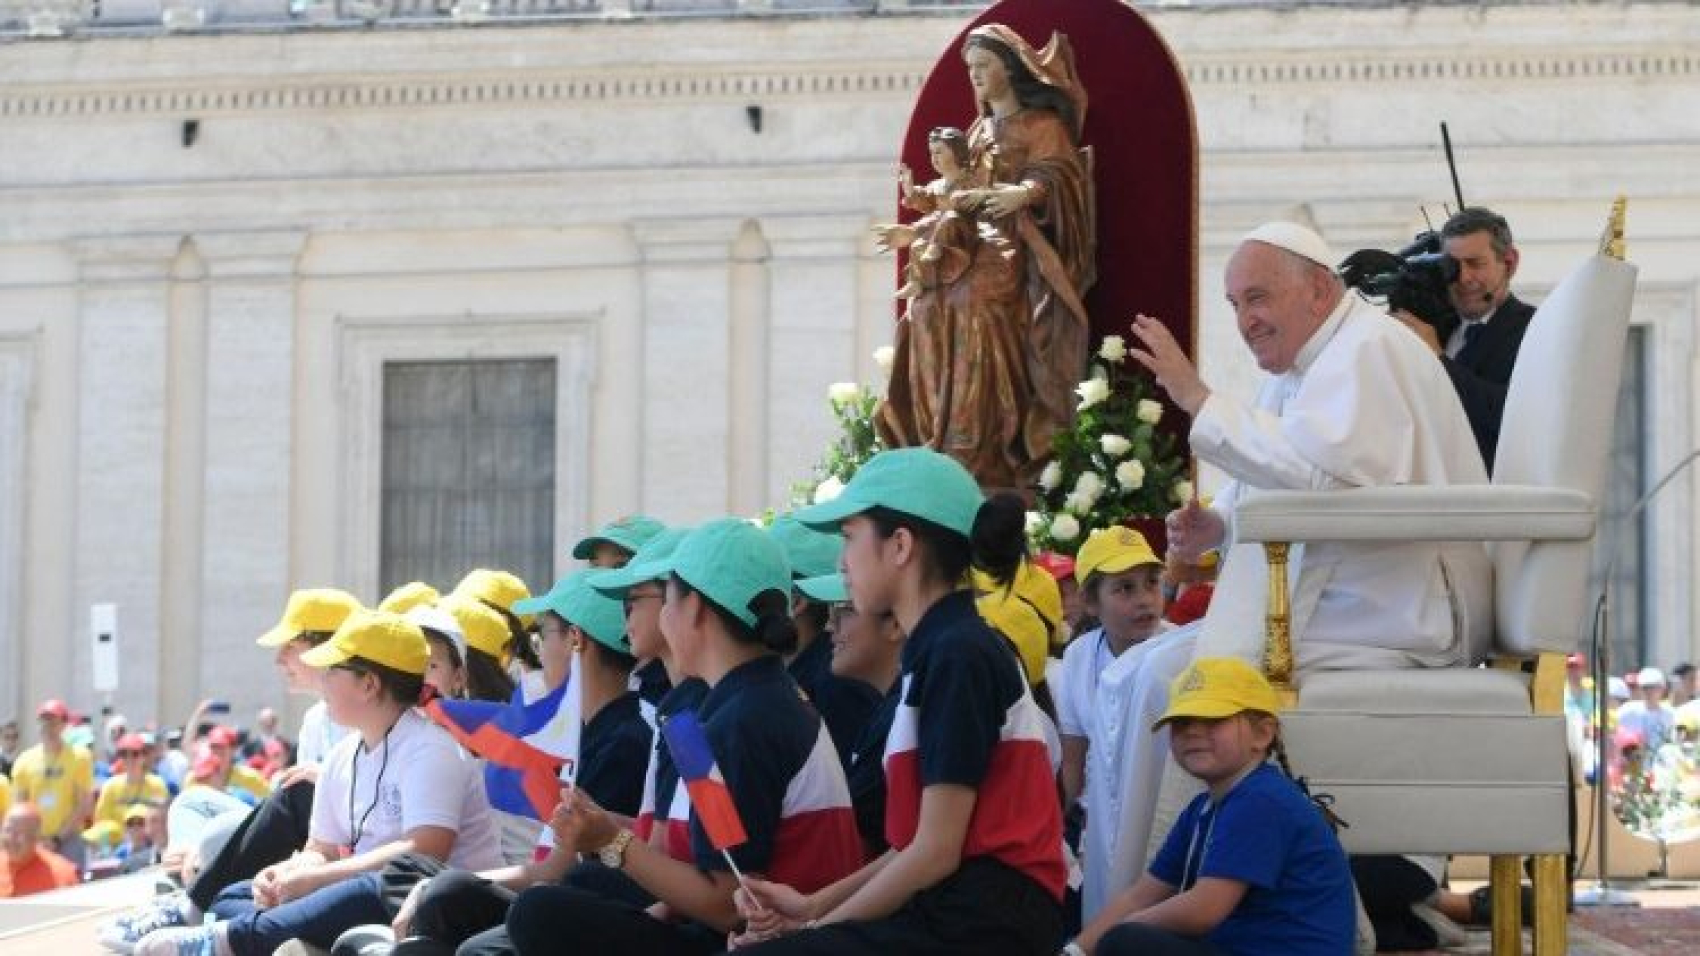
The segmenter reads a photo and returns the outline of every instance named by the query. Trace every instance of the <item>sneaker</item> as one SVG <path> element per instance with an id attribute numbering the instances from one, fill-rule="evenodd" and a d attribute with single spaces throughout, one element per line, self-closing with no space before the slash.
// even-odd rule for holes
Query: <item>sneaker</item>
<path id="1" fill-rule="evenodd" d="M 97 933 L 98 942 L 107 949 L 122 956 L 130 956 L 139 942 L 157 930 L 186 925 L 189 903 L 186 894 L 179 892 L 162 896 L 103 925 Z"/>
<path id="2" fill-rule="evenodd" d="M 134 956 L 219 956 L 215 925 L 160 929 L 150 934 L 137 944 L 134 950 Z"/>
<path id="3" fill-rule="evenodd" d="M 1448 949 L 1462 947 L 1468 943 L 1468 935 L 1461 927 L 1439 910 L 1426 901 L 1411 904 L 1411 911 L 1413 915 L 1427 925 L 1435 932 L 1438 949 Z"/>

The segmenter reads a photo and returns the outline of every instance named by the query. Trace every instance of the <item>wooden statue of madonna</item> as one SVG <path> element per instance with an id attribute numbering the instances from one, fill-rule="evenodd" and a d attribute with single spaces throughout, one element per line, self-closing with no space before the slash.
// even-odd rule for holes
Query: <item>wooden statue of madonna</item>
<path id="1" fill-rule="evenodd" d="M 909 250 L 901 296 L 909 303 L 897 329 L 895 358 L 887 395 L 875 418 L 883 442 L 894 447 L 926 445 L 955 457 L 986 487 L 1030 487 L 1050 454 L 1053 434 L 1067 427 L 1075 411 L 1075 390 L 1087 366 L 1090 323 L 1084 300 L 1095 278 L 1096 234 L 1091 152 L 1080 143 L 1087 102 L 1067 36 L 1056 32 L 1040 51 L 1004 24 L 988 23 L 970 30 L 961 52 L 979 111 L 966 133 L 942 126 L 928 135 L 929 154 L 939 178 L 917 188 L 907 168 L 900 175 L 905 206 L 923 215 L 911 224 L 874 227 L 881 248 Z"/>

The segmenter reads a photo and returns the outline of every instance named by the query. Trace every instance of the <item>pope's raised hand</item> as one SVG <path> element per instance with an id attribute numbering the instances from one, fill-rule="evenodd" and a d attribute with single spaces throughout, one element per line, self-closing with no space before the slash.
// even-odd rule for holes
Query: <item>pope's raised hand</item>
<path id="1" fill-rule="evenodd" d="M 1143 348 L 1129 347 L 1129 354 L 1153 375 L 1158 384 L 1180 408 L 1190 415 L 1195 415 L 1210 393 L 1191 360 L 1162 322 L 1145 314 L 1138 314 L 1132 323 L 1131 331 Z"/>

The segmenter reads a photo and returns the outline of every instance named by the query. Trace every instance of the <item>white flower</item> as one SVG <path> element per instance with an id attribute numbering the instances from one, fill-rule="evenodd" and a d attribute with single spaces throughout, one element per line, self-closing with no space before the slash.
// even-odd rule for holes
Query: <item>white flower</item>
<path id="1" fill-rule="evenodd" d="M 1039 486 L 1047 492 L 1055 489 L 1062 481 L 1062 468 L 1057 461 L 1053 460 L 1043 470 L 1038 479 Z"/>
<path id="2" fill-rule="evenodd" d="M 1108 381 L 1102 378 L 1094 377 L 1077 386 L 1076 391 L 1081 399 L 1076 411 L 1084 411 L 1104 401 L 1110 394 Z"/>
<path id="3" fill-rule="evenodd" d="M 1106 455 L 1117 458 L 1122 457 L 1132 448 L 1132 443 L 1125 437 L 1114 434 L 1106 434 L 1100 437 L 1100 447 Z"/>
<path id="4" fill-rule="evenodd" d="M 861 387 L 855 382 L 839 382 L 833 384 L 829 387 L 828 394 L 829 399 L 834 406 L 841 407 L 853 403 L 861 398 L 862 392 Z"/>
<path id="5" fill-rule="evenodd" d="M 1184 504 L 1190 501 L 1194 495 L 1194 486 L 1190 481 L 1182 479 L 1174 484 L 1172 491 L 1172 495 L 1175 501 Z"/>
<path id="6" fill-rule="evenodd" d="M 1083 495 L 1079 491 L 1066 495 L 1063 504 L 1063 510 L 1072 514 L 1081 515 L 1089 514 L 1096 500 L 1091 496 Z"/>
<path id="7" fill-rule="evenodd" d="M 874 349 L 872 356 L 878 366 L 885 374 L 889 375 L 894 364 L 895 350 L 893 346 L 887 345 Z"/>
<path id="8" fill-rule="evenodd" d="M 1080 529 L 1078 521 L 1072 516 L 1068 514 L 1059 514 L 1052 521 L 1049 529 L 1051 538 L 1058 541 L 1071 541 L 1079 537 Z"/>
<path id="9" fill-rule="evenodd" d="M 1078 477 L 1073 491 L 1077 494 L 1089 496 L 1094 502 L 1105 488 L 1104 479 L 1094 471 L 1086 470 Z"/>
<path id="10" fill-rule="evenodd" d="M 1104 338 L 1097 353 L 1100 358 L 1113 363 L 1120 363 L 1125 359 L 1127 352 L 1125 341 L 1121 336 L 1111 335 Z"/>
<path id="11" fill-rule="evenodd" d="M 820 504 L 837 498 L 842 492 L 845 486 L 836 476 L 830 476 L 817 485 L 812 496 L 813 503 Z"/>
<path id="12" fill-rule="evenodd" d="M 1159 422 L 1163 414 L 1163 407 L 1161 403 L 1148 399 L 1138 401 L 1136 412 L 1137 419 L 1146 424 L 1155 425 Z"/>
<path id="13" fill-rule="evenodd" d="M 1037 534 L 1045 528 L 1045 520 L 1041 513 L 1034 511 L 1027 511 L 1025 514 L 1025 531 L 1027 535 L 1032 536 Z"/>
<path id="14" fill-rule="evenodd" d="M 1115 470 L 1115 477 L 1119 486 L 1126 491 L 1136 490 L 1143 485 L 1145 478 L 1145 469 L 1142 463 L 1136 460 L 1129 460 L 1121 463 Z"/>

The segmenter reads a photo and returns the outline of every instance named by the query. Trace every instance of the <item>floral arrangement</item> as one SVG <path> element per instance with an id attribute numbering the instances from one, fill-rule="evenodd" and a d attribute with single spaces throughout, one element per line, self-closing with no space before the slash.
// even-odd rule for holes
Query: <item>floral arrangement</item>
<path id="1" fill-rule="evenodd" d="M 827 447 L 820 461 L 815 465 L 811 479 L 793 484 L 791 506 L 796 507 L 831 500 L 837 496 L 862 464 L 884 449 L 874 424 L 874 416 L 881 400 L 879 392 L 854 382 L 838 382 L 828 388 L 829 405 L 839 427 L 839 434 Z M 895 351 L 890 345 L 874 350 L 873 356 L 882 371 L 889 375 Z"/>
<path id="2" fill-rule="evenodd" d="M 1036 549 L 1073 555 L 1091 530 L 1123 524 L 1134 518 L 1160 518 L 1193 495 L 1186 459 L 1177 452 L 1174 437 L 1157 429 L 1166 409 L 1156 398 L 1149 375 L 1129 360 L 1125 340 L 1120 336 L 1106 336 L 1099 345 L 1089 378 L 1075 388 L 1080 400 L 1072 426 L 1053 437 L 1053 458 L 1040 475 L 1035 511 L 1028 516 L 1028 534 Z"/>

